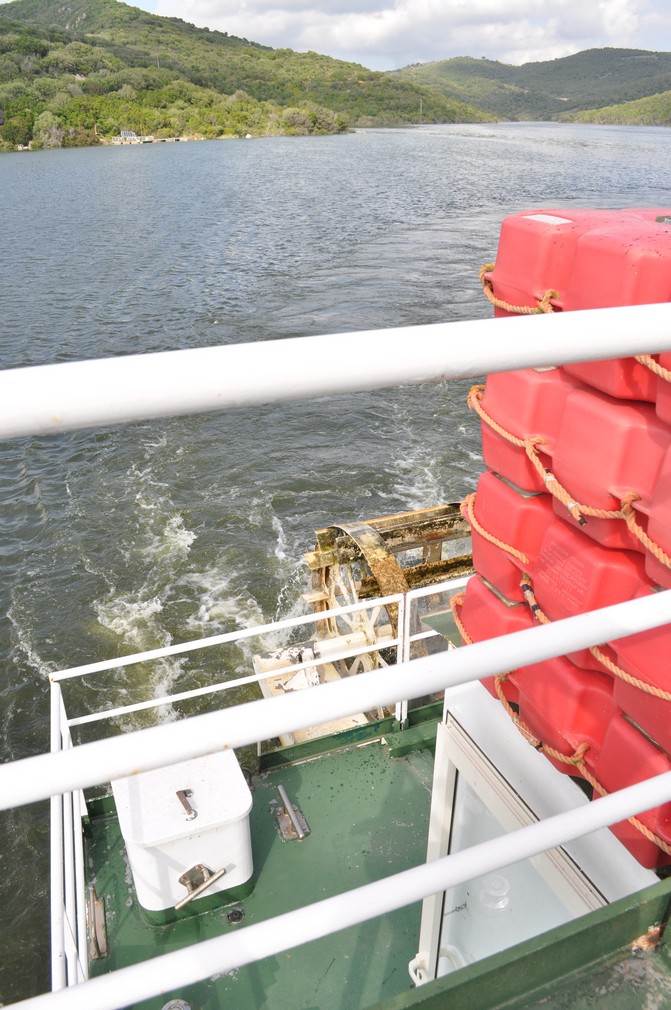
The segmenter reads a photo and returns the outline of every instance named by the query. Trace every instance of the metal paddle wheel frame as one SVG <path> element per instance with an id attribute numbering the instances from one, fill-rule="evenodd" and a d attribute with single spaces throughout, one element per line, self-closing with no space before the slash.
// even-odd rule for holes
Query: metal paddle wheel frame
<path id="1" fill-rule="evenodd" d="M 360 522 L 336 524 L 317 530 L 315 549 L 304 556 L 312 575 L 312 589 L 304 597 L 317 614 L 364 600 L 407 592 L 412 589 L 440 583 L 472 572 L 469 525 L 463 517 L 458 502 L 441 505 Z M 326 619 L 317 625 L 317 634 L 322 639 L 361 635 L 368 645 L 398 635 L 398 605 L 390 604 L 370 611 L 362 611 Z M 341 675 L 348 675 L 389 665 L 383 649 L 358 656 L 341 671 Z M 426 654 L 425 642 L 417 642 L 413 647 L 413 658 Z M 415 631 L 419 629 L 420 615 L 415 612 L 412 619 Z"/>

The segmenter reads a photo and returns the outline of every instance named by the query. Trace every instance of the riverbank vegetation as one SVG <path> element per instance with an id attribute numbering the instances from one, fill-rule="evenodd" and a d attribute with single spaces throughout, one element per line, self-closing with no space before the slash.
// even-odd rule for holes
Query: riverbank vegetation
<path id="1" fill-rule="evenodd" d="M 599 124 L 624 125 L 658 125 L 667 126 L 671 125 L 671 89 L 639 100 L 619 104 L 598 109 L 588 110 L 564 117 L 568 121 Z"/>
<path id="2" fill-rule="evenodd" d="M 419 121 L 448 122 L 489 119 L 489 115 L 423 86 L 314 53 L 275 50 L 220 32 L 200 29 L 176 18 L 160 18 L 114 0 L 71 0 L 66 6 L 58 0 L 16 0 L 0 7 L 0 141 L 6 149 L 29 145 L 33 148 L 102 143 L 125 131 L 158 137 L 185 136 L 208 137 L 285 134 L 321 134 L 341 132 L 353 126 L 386 126 Z"/>
<path id="3" fill-rule="evenodd" d="M 486 59 L 460 57 L 383 73 L 314 53 L 271 48 L 221 32 L 198 28 L 178 18 L 158 17 L 116 0 L 15 0 L 0 6 L 0 150 L 105 144 L 125 131 L 160 139 L 172 137 L 222 137 L 338 133 L 353 127 L 396 126 L 409 123 L 484 122 L 498 119 L 523 120 L 571 119 L 585 122 L 667 124 L 671 122 L 671 53 L 616 49 L 589 50 L 569 57 L 515 67 Z"/>

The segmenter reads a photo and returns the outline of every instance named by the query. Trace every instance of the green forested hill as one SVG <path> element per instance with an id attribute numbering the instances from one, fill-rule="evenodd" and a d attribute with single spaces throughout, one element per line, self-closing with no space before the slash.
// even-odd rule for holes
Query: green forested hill
<path id="1" fill-rule="evenodd" d="M 671 125 L 671 89 L 642 99 L 601 108 L 574 113 L 563 118 L 571 121 L 604 124 L 657 125 L 667 126 Z"/>
<path id="2" fill-rule="evenodd" d="M 421 107 L 423 122 L 479 121 L 491 117 L 433 89 L 314 53 L 275 50 L 220 32 L 200 29 L 177 18 L 160 18 L 114 0 L 15 0 L 0 7 L 0 142 L 9 148 L 17 145 L 50 146 L 94 143 L 127 130 L 158 136 L 193 134 L 208 137 L 225 135 L 338 132 L 352 125 L 390 125 L 417 121 Z"/>
<path id="3" fill-rule="evenodd" d="M 329 133 L 360 125 L 380 126 L 416 122 L 458 122 L 510 119 L 580 118 L 592 122 L 671 123 L 671 53 L 618 49 L 594 49 L 565 58 L 515 67 L 486 59 L 458 58 L 381 73 L 318 54 L 277 50 L 221 32 L 198 28 L 178 18 L 159 18 L 117 0 L 17 0 L 0 5 L 0 149 L 99 143 L 127 130 L 159 137 L 192 135 L 205 137 L 295 133 Z"/>
<path id="4" fill-rule="evenodd" d="M 457 57 L 447 60 L 415 65 L 393 72 L 397 78 L 433 88 L 462 101 L 472 103 L 488 111 L 498 118 L 515 120 L 523 119 L 545 118 L 564 107 L 560 101 L 548 101 L 548 96 L 543 96 L 542 107 L 550 106 L 549 112 L 537 117 L 541 102 L 538 94 L 529 92 L 515 80 L 515 73 L 518 68 L 490 60 L 467 57 Z"/>
<path id="5" fill-rule="evenodd" d="M 497 117 L 516 120 L 557 118 L 566 113 L 636 100 L 671 89 L 671 53 L 609 48 L 588 50 L 565 58 L 516 66 L 512 66 L 484 59 L 459 58 L 408 67 L 394 73 L 401 80 L 414 81 L 464 101 L 474 103 Z"/>

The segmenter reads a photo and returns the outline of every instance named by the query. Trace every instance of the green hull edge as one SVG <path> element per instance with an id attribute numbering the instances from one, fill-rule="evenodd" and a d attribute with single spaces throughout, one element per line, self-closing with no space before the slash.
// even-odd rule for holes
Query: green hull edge
<path id="1" fill-rule="evenodd" d="M 469 1010 L 499 1010 L 504 1007 L 513 1010 L 534 1006 L 571 1008 L 598 1007 L 614 1010 L 615 1006 L 640 1010 L 644 996 L 639 986 L 626 984 L 623 966 L 628 960 L 653 959 L 659 976 L 667 979 L 671 991 L 671 952 L 663 939 L 657 948 L 647 953 L 633 953 L 631 947 L 638 938 L 646 935 L 650 926 L 666 927 L 671 909 L 671 878 L 518 945 L 407 993 L 400 994 L 375 1004 L 369 1010 Z M 595 970 L 608 962 L 625 981 L 624 998 L 615 1003 L 611 992 L 603 993 L 604 979 Z M 665 1002 L 649 1004 L 660 1007 L 670 1005 Z M 561 995 L 555 1003 L 552 993 Z"/>

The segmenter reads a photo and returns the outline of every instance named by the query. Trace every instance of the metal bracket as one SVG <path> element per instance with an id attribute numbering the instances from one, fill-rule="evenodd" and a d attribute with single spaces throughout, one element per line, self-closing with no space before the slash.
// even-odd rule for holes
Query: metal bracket
<path id="1" fill-rule="evenodd" d="M 183 789 L 176 792 L 177 797 L 182 805 L 187 815 L 186 819 L 190 821 L 197 817 L 197 812 L 191 805 L 188 798 L 192 796 L 193 794 L 191 789 Z"/>
<path id="2" fill-rule="evenodd" d="M 304 839 L 310 832 L 309 826 L 300 808 L 292 803 L 282 785 L 278 785 L 278 790 L 283 806 L 275 809 L 274 814 L 281 837 L 287 841 Z"/>
<path id="3" fill-rule="evenodd" d="M 196 864 L 179 877 L 179 883 L 186 887 L 188 893 L 174 905 L 175 910 L 179 910 L 197 897 L 227 873 L 225 868 L 213 872 L 208 867 L 203 864 Z"/>

